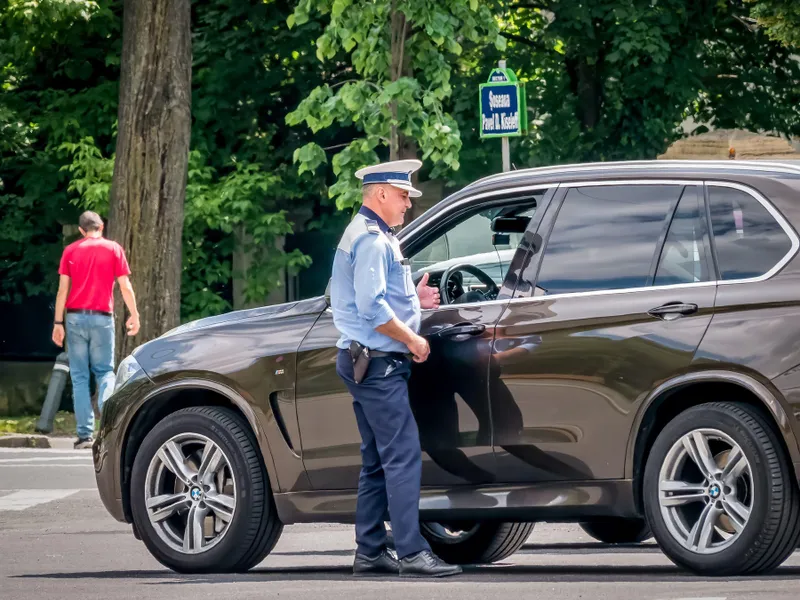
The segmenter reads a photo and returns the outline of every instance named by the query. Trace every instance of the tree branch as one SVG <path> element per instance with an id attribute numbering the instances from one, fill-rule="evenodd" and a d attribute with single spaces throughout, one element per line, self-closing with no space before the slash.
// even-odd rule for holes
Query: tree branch
<path id="1" fill-rule="evenodd" d="M 522 8 L 533 9 L 549 10 L 551 8 L 544 4 L 533 2 L 528 2 L 526 3 L 519 3 L 510 5 L 508 9 L 518 9 Z"/>
<path id="2" fill-rule="evenodd" d="M 746 17 L 741 17 L 738 15 L 734 14 L 733 18 L 740 22 L 746 29 L 752 33 L 756 32 L 758 29 L 758 24 L 756 20 Z"/>
<path id="3" fill-rule="evenodd" d="M 380 87 L 376 84 L 368 80 L 360 79 L 350 79 L 332 84 L 329 86 L 332 90 L 336 88 L 344 85 L 348 83 L 364 83 L 373 86 L 378 92 L 382 91 Z"/>
<path id="4" fill-rule="evenodd" d="M 355 138 L 349 142 L 334 145 L 321 148 L 325 151 L 327 151 L 345 147 L 351 144 L 357 138 Z"/>
<path id="5" fill-rule="evenodd" d="M 525 44 L 529 46 L 541 49 L 548 49 L 538 40 L 530 39 L 517 35 L 500 31 L 501 35 L 506 38 L 510 40 Z"/>

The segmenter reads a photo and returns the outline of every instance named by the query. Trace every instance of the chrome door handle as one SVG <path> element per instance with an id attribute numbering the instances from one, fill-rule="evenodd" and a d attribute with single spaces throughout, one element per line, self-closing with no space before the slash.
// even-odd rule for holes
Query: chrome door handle
<path id="1" fill-rule="evenodd" d="M 455 325 L 447 327 L 439 331 L 435 334 L 439 337 L 447 337 L 461 335 L 478 335 L 484 332 L 486 328 L 484 324 L 460 323 Z"/>
<path id="2" fill-rule="evenodd" d="M 648 313 L 652 316 L 666 320 L 673 320 L 680 317 L 696 313 L 698 310 L 698 305 L 691 303 L 671 302 L 649 310 Z"/>

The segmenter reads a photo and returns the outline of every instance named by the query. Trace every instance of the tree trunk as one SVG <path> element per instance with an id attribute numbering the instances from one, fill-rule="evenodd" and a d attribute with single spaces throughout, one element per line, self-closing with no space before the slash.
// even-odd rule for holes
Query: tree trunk
<path id="1" fill-rule="evenodd" d="M 390 76 L 393 83 L 403 76 L 406 64 L 405 49 L 407 22 L 405 15 L 396 9 L 396 0 L 392 1 L 391 18 L 391 69 Z M 397 101 L 392 101 L 391 106 L 392 118 L 394 122 L 391 127 L 390 140 L 390 160 L 394 161 L 400 159 L 401 145 L 400 137 L 396 123 L 398 117 L 397 108 Z"/>
<path id="2" fill-rule="evenodd" d="M 405 51 L 405 45 L 410 33 L 411 27 L 404 14 L 397 10 L 397 0 L 393 0 L 392 4 L 391 23 L 391 70 L 390 74 L 392 83 L 400 78 L 413 76 L 409 55 Z M 417 158 L 418 147 L 415 139 L 406 136 L 399 132 L 396 125 L 392 125 L 390 136 L 390 160 L 396 160 Z M 421 213 L 412 201 L 412 208 L 406 212 L 405 225 Z M 393 102 L 391 106 L 393 120 L 397 121 L 397 103 Z M 415 185 L 418 179 L 418 173 L 414 173 L 412 178 Z"/>
<path id="3" fill-rule="evenodd" d="M 140 333 L 134 338 L 128 337 L 124 325 L 127 315 L 120 293 L 116 291 L 116 360 L 127 356 L 135 346 L 158 336 L 179 323 L 183 217 L 191 126 L 191 43 L 190 0 L 125 0 L 123 8 L 123 43 L 118 120 L 118 134 L 109 213 L 109 237 L 122 244 L 130 263 L 141 323 Z"/>

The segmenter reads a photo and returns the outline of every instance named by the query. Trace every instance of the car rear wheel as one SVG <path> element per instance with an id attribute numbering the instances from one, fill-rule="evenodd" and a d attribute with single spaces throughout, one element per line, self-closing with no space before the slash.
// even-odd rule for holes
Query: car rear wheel
<path id="1" fill-rule="evenodd" d="M 273 502 L 266 472 L 252 431 L 239 414 L 229 409 L 217 407 L 192 407 L 175 412 L 157 424 L 144 440 L 134 460 L 131 483 L 131 506 L 135 525 L 149 551 L 162 564 L 175 571 L 188 573 L 245 571 L 259 563 L 275 545 L 282 530 Z"/>
<path id="2" fill-rule="evenodd" d="M 709 575 L 732 575 L 767 572 L 779 566 L 796 549 L 800 532 L 800 501 L 797 484 L 779 439 L 760 412 L 748 405 L 736 403 L 712 403 L 694 407 L 677 416 L 659 435 L 650 453 L 645 470 L 644 493 L 646 515 L 656 539 L 662 549 L 672 561 L 693 571 Z"/>
<path id="3" fill-rule="evenodd" d="M 514 523 L 480 522 L 452 523 L 422 522 L 421 531 L 434 553 L 442 559 L 452 564 L 481 564 L 497 562 L 510 556 L 520 549 L 532 532 L 536 523 Z"/>
<path id="4" fill-rule="evenodd" d="M 643 542 L 653 536 L 648 525 L 644 519 L 611 518 L 606 519 L 589 521 L 580 523 L 581 528 L 589 535 L 595 539 L 604 543 L 611 544 L 631 544 Z"/>

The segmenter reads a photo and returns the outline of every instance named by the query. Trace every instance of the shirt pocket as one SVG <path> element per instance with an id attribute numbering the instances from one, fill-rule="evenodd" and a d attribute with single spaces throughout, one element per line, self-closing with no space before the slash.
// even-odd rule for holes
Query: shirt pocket
<path id="1" fill-rule="evenodd" d="M 407 298 L 415 294 L 415 290 L 411 274 L 410 266 L 403 264 L 403 261 L 399 260 L 393 261 L 391 272 L 394 284 L 398 292 L 404 294 Z"/>
<path id="2" fill-rule="evenodd" d="M 405 289 L 407 296 L 416 296 L 416 289 L 413 282 L 410 265 L 406 264 L 401 264 L 403 272 L 404 277 Z"/>

